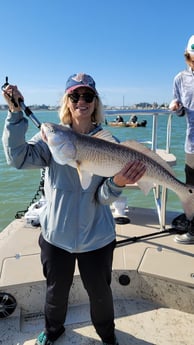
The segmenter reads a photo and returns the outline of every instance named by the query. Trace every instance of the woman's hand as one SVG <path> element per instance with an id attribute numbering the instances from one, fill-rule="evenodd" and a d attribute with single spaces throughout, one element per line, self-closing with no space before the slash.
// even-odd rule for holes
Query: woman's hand
<path id="1" fill-rule="evenodd" d="M 137 182 L 144 174 L 146 170 L 146 168 L 144 164 L 140 161 L 136 160 L 137 161 L 130 162 L 126 164 L 122 170 L 113 177 L 113 182 L 118 186 L 123 187 L 127 184 L 133 184 Z"/>
<path id="2" fill-rule="evenodd" d="M 176 111 L 180 108 L 181 104 L 176 100 L 172 100 L 169 106 L 169 109 L 172 111 Z"/>
<path id="3" fill-rule="evenodd" d="M 9 110 L 12 112 L 17 112 L 21 110 L 21 108 L 19 104 L 18 99 L 22 100 L 23 101 L 24 99 L 22 95 L 18 89 L 17 90 L 17 86 L 12 85 L 8 84 L 10 85 L 6 86 L 2 93 L 9 107 Z"/>

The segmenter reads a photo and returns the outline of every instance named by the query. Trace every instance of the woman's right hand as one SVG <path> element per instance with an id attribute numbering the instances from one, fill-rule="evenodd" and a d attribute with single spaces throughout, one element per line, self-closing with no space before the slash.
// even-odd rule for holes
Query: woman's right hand
<path id="1" fill-rule="evenodd" d="M 3 96 L 7 103 L 11 112 L 17 112 L 22 110 L 19 103 L 19 99 L 23 101 L 24 99 L 20 91 L 18 90 L 16 85 L 11 85 L 9 84 L 4 88 L 2 92 Z"/>

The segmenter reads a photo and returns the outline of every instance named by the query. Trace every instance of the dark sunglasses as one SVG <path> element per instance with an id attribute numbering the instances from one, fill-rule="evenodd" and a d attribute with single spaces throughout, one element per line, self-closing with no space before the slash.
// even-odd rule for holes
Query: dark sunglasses
<path id="1" fill-rule="evenodd" d="M 81 94 L 75 92 L 68 95 L 68 96 L 70 99 L 72 103 L 77 103 L 79 100 L 81 96 L 83 98 L 85 102 L 89 103 L 93 103 L 92 102 L 96 96 L 94 93 L 88 92 Z"/>

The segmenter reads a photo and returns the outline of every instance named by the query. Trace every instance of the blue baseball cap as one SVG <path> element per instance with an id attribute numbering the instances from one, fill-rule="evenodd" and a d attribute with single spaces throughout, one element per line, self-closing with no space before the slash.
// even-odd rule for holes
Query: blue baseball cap
<path id="1" fill-rule="evenodd" d="M 82 87 L 86 87 L 90 89 L 96 94 L 98 94 L 95 86 L 95 82 L 91 76 L 83 73 L 77 73 L 79 74 L 74 74 L 69 77 L 66 83 L 66 87 L 65 92 L 71 93 L 73 91 L 78 88 Z"/>

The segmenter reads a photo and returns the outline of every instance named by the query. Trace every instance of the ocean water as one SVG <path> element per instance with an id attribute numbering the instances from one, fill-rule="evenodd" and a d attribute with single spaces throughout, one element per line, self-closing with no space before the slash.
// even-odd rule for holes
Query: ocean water
<path id="1" fill-rule="evenodd" d="M 7 165 L 2 146 L 2 141 L 0 141 L 0 231 L 2 231 L 10 222 L 14 220 L 17 212 L 20 211 L 26 210 L 38 192 L 41 175 L 39 170 L 17 170 Z M 180 118 L 174 115 L 172 121 L 171 147 L 171 151 L 177 158 L 177 164 L 174 168 L 176 175 L 181 181 L 185 181 L 184 168 L 184 150 L 185 130 L 186 126 L 184 117 Z M 139 122 L 145 119 L 147 119 L 147 127 L 129 128 L 130 127 L 119 128 L 102 125 L 109 130 L 122 141 L 129 139 L 134 139 L 140 141 L 144 141 L 151 140 L 152 126 L 152 116 L 144 115 L 137 113 Z M 147 197 L 139 190 L 131 190 L 129 191 L 124 191 L 124 195 L 127 195 L 129 206 L 155 207 L 152 190 Z M 158 148 L 165 148 L 166 142 L 166 136 L 167 116 L 163 116 L 162 112 L 158 119 Z M 35 112 L 36 117 L 38 118 L 40 122 L 45 122 L 49 121 L 59 123 L 58 113 L 55 111 L 43 111 L 41 112 Z M 177 196 L 171 190 L 168 193 L 167 209 L 182 211 L 181 205 Z M 107 121 L 112 121 L 118 113 L 123 115 L 124 120 L 128 120 L 129 116 L 130 115 L 120 111 L 118 112 L 107 112 L 106 117 Z M 30 139 L 38 130 L 33 123 L 29 119 L 29 125 L 26 139 Z M 0 135 L 2 138 L 2 134 L 6 112 L 0 110 L 0 115 L 1 119 L 0 124 Z"/>

